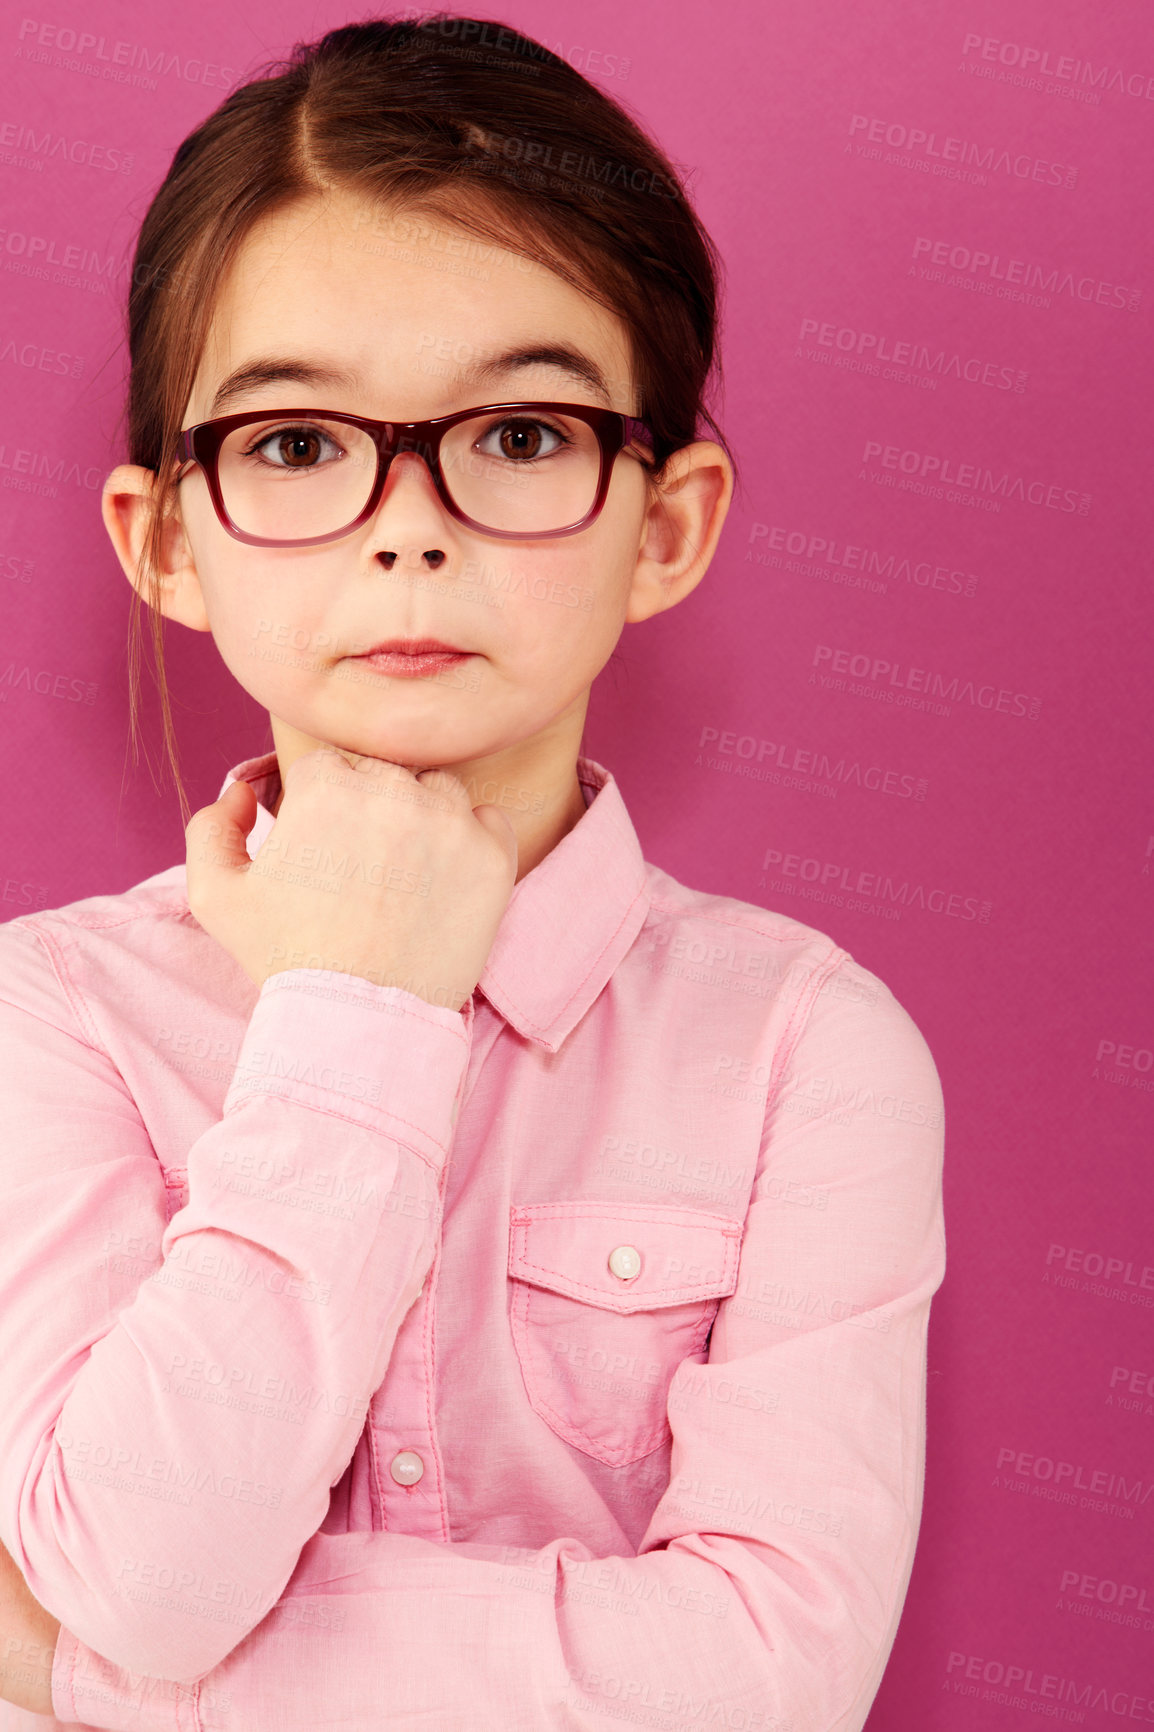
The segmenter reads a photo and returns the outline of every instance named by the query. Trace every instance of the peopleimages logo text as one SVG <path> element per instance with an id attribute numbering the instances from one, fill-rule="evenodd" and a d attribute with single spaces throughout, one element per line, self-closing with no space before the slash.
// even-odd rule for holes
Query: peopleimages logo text
<path id="1" fill-rule="evenodd" d="M 848 675 L 853 679 L 923 693 L 946 702 L 968 702 L 974 707 L 1038 720 L 1042 699 L 1007 688 L 998 688 L 988 683 L 976 686 L 972 679 L 961 680 L 956 674 L 948 680 L 939 672 L 843 648 L 819 643 L 815 646 L 811 665 L 814 669 L 827 664 L 833 674 Z M 811 684 L 820 679 L 822 685 L 842 690 L 841 682 L 831 682 L 824 677 L 811 675 Z"/>
<path id="2" fill-rule="evenodd" d="M 80 70 L 92 75 L 130 81 L 133 74 L 159 74 L 210 87 L 230 90 L 238 77 L 236 69 L 194 57 L 183 58 L 180 54 L 164 48 L 149 48 L 145 45 L 127 40 L 118 40 L 54 23 L 25 17 L 19 25 L 17 56 L 35 62 L 52 62 L 52 56 L 92 56 L 90 60 L 62 60 L 66 70 Z"/>
<path id="3" fill-rule="evenodd" d="M 1105 62 L 1099 65 L 1073 56 L 1053 54 L 1050 49 L 1001 39 L 970 32 L 963 38 L 963 57 L 974 56 L 986 61 L 1074 84 L 1088 85 L 1099 90 L 1115 92 L 1154 101 L 1154 76 L 1146 72 L 1129 72 Z"/>
<path id="4" fill-rule="evenodd" d="M 922 127 L 854 113 L 850 118 L 849 137 L 861 142 L 860 134 L 871 145 L 897 150 L 919 151 L 924 159 L 935 159 L 944 164 L 957 164 L 985 171 L 1005 173 L 1013 177 L 1068 188 L 1076 186 L 1078 171 L 1076 167 L 1036 158 L 1029 154 L 927 130 Z"/>
<path id="5" fill-rule="evenodd" d="M 932 265 L 1051 295 L 1063 293 L 1084 302 L 1136 311 L 1143 295 L 1140 288 L 1112 283 L 1087 274 L 1022 258 L 1009 257 L 945 240 L 917 236 L 912 253 L 913 260 L 926 259 Z"/>
<path id="6" fill-rule="evenodd" d="M 883 469 L 892 470 L 936 483 L 1021 501 L 1042 507 L 1087 515 L 1091 505 L 1091 494 L 1004 472 L 997 476 L 991 469 L 975 463 L 959 463 L 952 457 L 920 452 L 867 439 L 864 446 L 862 462 L 877 459 Z"/>

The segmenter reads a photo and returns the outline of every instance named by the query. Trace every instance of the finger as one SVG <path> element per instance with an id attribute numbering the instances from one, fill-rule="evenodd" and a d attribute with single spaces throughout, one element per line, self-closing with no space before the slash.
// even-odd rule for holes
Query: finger
<path id="1" fill-rule="evenodd" d="M 435 766 L 426 769 L 413 771 L 415 778 L 425 787 L 434 791 L 452 794 L 465 795 L 466 791 L 463 782 L 454 773 L 443 767 Z"/>
<path id="2" fill-rule="evenodd" d="M 366 755 L 358 754 L 332 744 L 326 743 L 297 759 L 289 766 L 287 774 L 291 775 L 297 764 L 312 763 L 316 769 L 318 761 L 322 765 L 326 762 L 330 763 L 335 758 L 350 769 L 355 770 L 366 761 Z"/>
<path id="3" fill-rule="evenodd" d="M 247 869 L 249 862 L 246 840 L 256 820 L 258 803 L 254 790 L 245 779 L 233 782 L 218 800 L 195 813 L 186 828 L 187 856 L 187 874 L 190 893 L 210 880 L 214 874 Z"/>
<path id="4" fill-rule="evenodd" d="M 364 755 L 355 753 L 335 746 L 324 748 L 329 755 L 336 756 L 349 768 L 355 771 L 365 760 Z"/>

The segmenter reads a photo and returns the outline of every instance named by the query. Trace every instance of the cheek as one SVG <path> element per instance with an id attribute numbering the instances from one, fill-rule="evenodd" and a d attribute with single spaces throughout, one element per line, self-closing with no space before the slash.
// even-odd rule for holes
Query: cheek
<path id="1" fill-rule="evenodd" d="M 213 634 L 222 652 L 239 644 L 243 648 L 271 633 L 291 634 L 297 625 L 315 633 L 332 595 L 331 575 L 326 582 L 319 561 L 274 550 L 264 550 L 241 543 L 226 533 L 216 519 L 209 501 L 197 499 L 184 516 L 185 526 Z"/>
<path id="2" fill-rule="evenodd" d="M 213 637 L 222 660 L 246 691 L 264 705 L 275 710 L 311 671 L 319 673 L 338 651 L 330 626 L 326 629 L 326 611 L 331 602 L 332 584 L 308 580 L 305 571 L 285 569 L 284 557 L 236 542 L 217 528 L 194 553 Z"/>
<path id="3" fill-rule="evenodd" d="M 603 647 L 601 640 L 607 636 L 615 643 L 622 626 L 636 564 L 644 517 L 644 486 L 614 490 L 596 522 L 578 536 L 541 544 L 531 552 L 517 551 L 508 556 L 509 588 L 516 599 L 518 623 L 531 633 L 535 631 L 556 648 L 571 650 L 574 634 L 579 632 L 594 654 Z"/>
<path id="4" fill-rule="evenodd" d="M 620 632 L 624 606 L 624 588 L 612 564 L 619 554 L 613 540 L 596 541 L 591 530 L 586 535 L 513 555 L 498 569 L 506 598 L 502 612 L 517 662 L 524 670 L 535 669 L 544 674 L 578 675 L 589 663 L 589 678 L 602 665 Z"/>

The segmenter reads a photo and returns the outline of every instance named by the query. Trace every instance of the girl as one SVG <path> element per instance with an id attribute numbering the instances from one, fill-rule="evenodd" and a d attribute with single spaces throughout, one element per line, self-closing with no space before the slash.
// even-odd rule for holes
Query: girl
<path id="1" fill-rule="evenodd" d="M 7 1723 L 258 1731 L 696 1726 L 850 1732 L 863 1724 L 888 1656 L 909 1579 L 923 1496 L 925 1327 L 943 1271 L 941 1086 L 924 1038 L 885 986 L 822 932 L 745 902 L 692 890 L 645 860 L 612 771 L 580 753 L 589 690 L 623 629 L 678 603 L 704 578 L 732 496 L 733 465 L 703 402 L 715 350 L 715 257 L 669 162 L 622 110 L 546 49 L 502 25 L 443 16 L 345 27 L 235 92 L 179 149 L 140 234 L 131 295 L 131 460 L 108 478 L 104 519 L 127 576 L 153 614 L 211 634 L 235 677 L 269 711 L 273 750 L 239 761 L 187 827 L 187 861 L 126 891 L 11 920 L 0 932 L 4 1077 L 0 1535 L 9 1552 Z"/>

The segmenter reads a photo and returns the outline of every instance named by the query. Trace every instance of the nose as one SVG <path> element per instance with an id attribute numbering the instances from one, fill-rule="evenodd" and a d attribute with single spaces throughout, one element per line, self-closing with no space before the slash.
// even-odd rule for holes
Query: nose
<path id="1" fill-rule="evenodd" d="M 434 485 L 429 465 L 423 454 L 410 451 L 398 453 L 391 461 L 377 513 L 374 538 L 379 542 L 374 555 L 386 571 L 392 571 L 399 559 L 402 565 L 421 564 L 433 571 L 446 563 L 447 553 L 441 546 L 422 544 L 440 538 L 446 525 L 444 510 Z"/>

